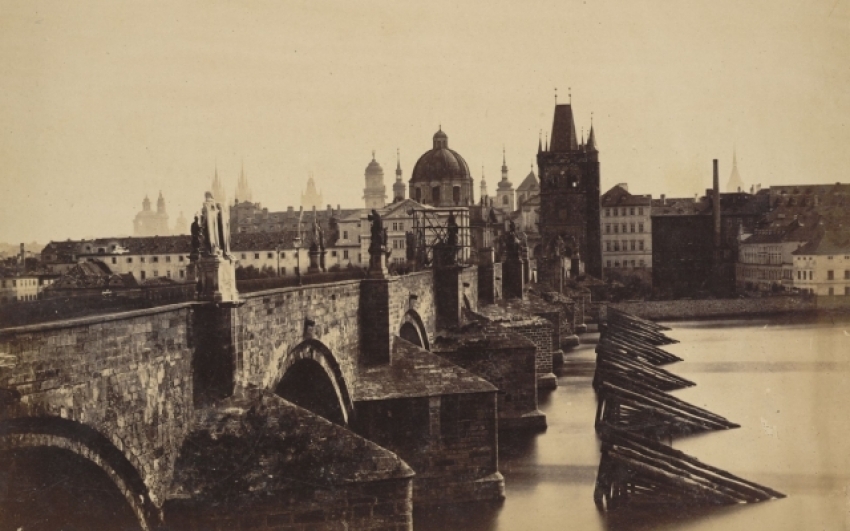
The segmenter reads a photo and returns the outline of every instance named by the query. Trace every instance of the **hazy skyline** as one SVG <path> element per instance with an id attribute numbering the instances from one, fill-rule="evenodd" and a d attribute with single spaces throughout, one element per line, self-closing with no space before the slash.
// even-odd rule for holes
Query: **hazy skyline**
<path id="1" fill-rule="evenodd" d="M 563 103 L 570 87 L 579 130 L 590 126 L 591 111 L 599 145 L 603 191 L 620 182 L 628 182 L 631 192 L 691 196 L 711 185 L 711 158 L 720 158 L 722 186 L 729 177 L 733 147 L 737 147 L 739 171 L 746 185 L 848 182 L 850 95 L 850 1 L 824 0 L 811 2 L 499 2 L 456 5 L 450 2 L 406 3 L 229 2 L 139 3 L 85 2 L 3 2 L 0 6 L 0 158 L 0 193 L 4 199 L 0 223 L 0 241 L 13 242 L 132 234 L 132 220 L 144 197 L 164 193 L 172 225 L 182 209 L 187 219 L 200 206 L 216 165 L 231 200 L 243 159 L 255 200 L 275 211 L 297 205 L 311 171 L 327 203 L 351 208 L 362 205 L 363 172 L 374 148 L 390 195 L 398 147 L 406 180 L 440 124 L 473 172 L 476 196 L 483 165 L 491 193 L 499 179 L 504 144 L 513 185 L 519 185 L 537 154 L 538 131 L 551 129 L 555 86 Z"/>

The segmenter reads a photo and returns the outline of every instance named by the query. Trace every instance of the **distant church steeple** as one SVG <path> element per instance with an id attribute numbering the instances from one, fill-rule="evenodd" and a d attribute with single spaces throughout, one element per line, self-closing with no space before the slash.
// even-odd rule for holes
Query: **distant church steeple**
<path id="1" fill-rule="evenodd" d="M 216 202 L 226 206 L 228 204 L 225 190 L 222 184 L 217 171 L 217 164 L 214 171 L 214 176 L 211 187 L 211 192 Z"/>
<path id="2" fill-rule="evenodd" d="M 736 148 L 733 148 L 733 160 L 732 169 L 729 180 L 726 186 L 726 193 L 746 192 L 745 185 L 740 176 L 738 171 L 737 164 Z"/>
<path id="3" fill-rule="evenodd" d="M 514 212 L 515 199 L 514 188 L 512 184 L 508 179 L 508 168 L 506 164 L 506 157 L 504 147 L 503 150 L 503 162 L 501 170 L 502 177 L 497 186 L 496 197 L 496 203 L 498 207 L 509 212 Z"/>
<path id="4" fill-rule="evenodd" d="M 252 202 L 252 193 L 248 184 L 247 178 L 244 171 L 244 164 L 243 162 L 241 169 L 240 177 L 237 186 L 235 194 L 235 203 L 248 202 Z"/>
<path id="5" fill-rule="evenodd" d="M 480 198 L 483 205 L 483 200 L 488 196 L 487 187 L 484 169 L 484 166 L 482 166 L 482 171 L 480 187 Z"/>
<path id="6" fill-rule="evenodd" d="M 396 179 L 393 185 L 393 202 L 399 202 L 404 200 L 405 198 L 407 186 L 402 179 L 402 170 L 400 164 L 400 153 L 397 148 L 397 167 L 395 171 Z"/>
<path id="7" fill-rule="evenodd" d="M 322 208 L 323 204 L 323 197 L 320 191 L 317 190 L 312 172 L 310 172 L 305 190 L 301 195 L 301 206 L 305 209 L 318 208 Z"/>

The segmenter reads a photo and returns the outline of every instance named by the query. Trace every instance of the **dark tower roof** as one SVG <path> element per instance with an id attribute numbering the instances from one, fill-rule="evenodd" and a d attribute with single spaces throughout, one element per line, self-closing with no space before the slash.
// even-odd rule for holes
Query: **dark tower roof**
<path id="1" fill-rule="evenodd" d="M 557 104 L 555 111 L 551 141 L 548 151 L 555 152 L 565 152 L 578 150 L 578 146 L 575 126 L 572 109 L 570 104 Z"/>
<path id="2" fill-rule="evenodd" d="M 596 142 L 594 129 L 592 125 L 591 126 L 590 131 L 586 147 L 588 151 L 598 151 L 598 148 Z"/>

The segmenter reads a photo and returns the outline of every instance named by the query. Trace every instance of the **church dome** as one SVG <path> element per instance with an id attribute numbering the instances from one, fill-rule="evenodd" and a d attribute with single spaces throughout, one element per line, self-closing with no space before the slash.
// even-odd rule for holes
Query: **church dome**
<path id="1" fill-rule="evenodd" d="M 433 137 L 433 149 L 428 151 L 421 156 L 414 167 L 410 183 L 433 182 L 447 180 L 471 180 L 470 172 L 467 163 L 460 154 L 448 148 L 448 136 L 440 129 Z"/>
<path id="2" fill-rule="evenodd" d="M 365 172 L 366 175 L 379 175 L 383 176 L 383 170 L 381 166 L 375 159 L 375 154 L 373 150 L 373 158 L 367 166 Z"/>

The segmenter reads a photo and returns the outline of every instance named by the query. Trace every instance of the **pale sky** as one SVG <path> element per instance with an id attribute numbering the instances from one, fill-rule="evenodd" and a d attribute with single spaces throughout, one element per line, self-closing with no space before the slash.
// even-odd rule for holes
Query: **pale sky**
<path id="1" fill-rule="evenodd" d="M 231 199 L 242 160 L 256 201 L 274 210 L 297 205 L 311 171 L 329 204 L 362 207 L 363 173 L 374 149 L 384 169 L 388 193 L 394 177 L 396 148 L 400 149 L 405 182 L 440 124 L 474 173 L 476 195 L 483 165 L 491 193 L 499 179 L 503 144 L 515 187 L 528 172 L 536 153 L 539 129 L 551 130 L 555 86 L 563 103 L 570 87 L 579 130 L 594 121 L 599 146 L 603 189 L 628 181 L 631 192 L 691 196 L 711 185 L 711 158 L 720 158 L 721 185 L 729 178 L 733 147 L 737 146 L 739 170 L 745 185 L 850 182 L 850 0 L 679 1 L 423 2 L 212 2 L 49 2 L 0 0 L 0 242 L 131 235 L 133 218 L 147 193 L 154 202 L 162 189 L 172 224 L 181 210 L 189 217 L 202 203 L 216 164 Z"/>

